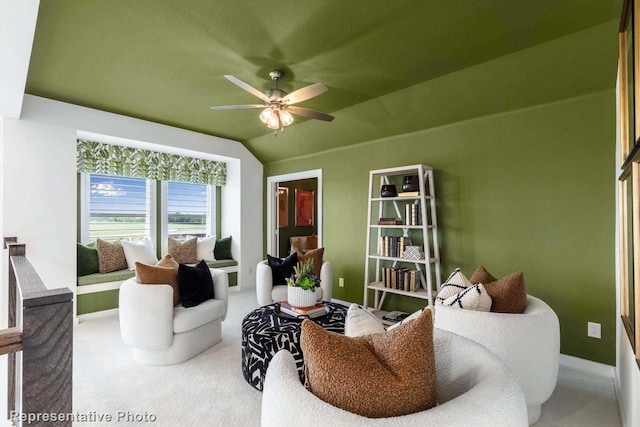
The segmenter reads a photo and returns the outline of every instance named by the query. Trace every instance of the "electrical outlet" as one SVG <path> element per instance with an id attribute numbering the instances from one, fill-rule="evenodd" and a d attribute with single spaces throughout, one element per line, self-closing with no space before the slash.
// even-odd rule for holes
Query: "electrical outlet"
<path id="1" fill-rule="evenodd" d="M 594 338 L 601 339 L 601 325 L 600 323 L 588 322 L 588 337 L 592 337 Z"/>
<path id="2" fill-rule="evenodd" d="M 338 286 L 340 287 L 344 287 L 344 278 L 340 277 L 339 279 Z"/>

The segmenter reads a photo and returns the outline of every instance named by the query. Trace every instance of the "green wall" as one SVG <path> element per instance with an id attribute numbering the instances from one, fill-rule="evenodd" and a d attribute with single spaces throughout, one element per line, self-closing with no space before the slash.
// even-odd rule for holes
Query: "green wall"
<path id="1" fill-rule="evenodd" d="M 265 177 L 303 170 L 323 168 L 324 214 L 323 233 L 326 259 L 332 260 L 334 274 L 334 298 L 362 303 L 366 233 L 368 170 L 421 163 L 434 167 L 443 272 L 443 280 L 456 266 L 469 276 L 480 263 L 498 277 L 520 270 L 524 272 L 528 292 L 546 301 L 556 312 L 561 322 L 561 353 L 610 364 L 615 364 L 614 193 L 615 125 L 615 91 L 607 90 L 563 101 L 455 123 L 409 134 L 391 137 L 288 161 L 265 164 Z M 385 308 L 411 311 L 420 307 L 420 300 L 397 296 L 387 299 Z M 602 326 L 602 340 L 587 338 L 587 321 L 600 322 Z M 337 287 L 337 277 L 345 277 L 345 288 Z"/>

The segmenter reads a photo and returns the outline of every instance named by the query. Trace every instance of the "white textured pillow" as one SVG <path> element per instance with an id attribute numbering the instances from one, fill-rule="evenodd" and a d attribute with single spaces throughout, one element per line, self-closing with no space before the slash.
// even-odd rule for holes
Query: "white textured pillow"
<path id="1" fill-rule="evenodd" d="M 472 310 L 489 312 L 492 304 L 492 299 L 488 294 L 482 284 L 477 284 L 471 286 L 448 298 L 441 303 L 442 305 Z"/>
<path id="2" fill-rule="evenodd" d="M 345 336 L 352 337 L 356 337 L 376 333 L 384 332 L 385 330 L 384 326 L 381 321 L 372 313 L 360 307 L 356 304 L 351 304 L 347 312 L 345 320 Z"/>
<path id="3" fill-rule="evenodd" d="M 149 265 L 155 265 L 158 261 L 154 248 L 149 238 L 145 237 L 144 239 L 137 241 L 121 241 L 128 267 L 129 270 L 135 270 L 135 263 L 138 262 Z"/>
<path id="4" fill-rule="evenodd" d="M 197 240 L 197 252 L 196 256 L 198 260 L 213 261 L 215 260 L 214 254 L 214 250 L 217 236 L 213 234 L 213 236 L 202 238 L 199 237 Z M 195 237 L 188 235 L 185 239 L 189 239 Z"/>
<path id="5" fill-rule="evenodd" d="M 442 304 L 446 300 L 451 297 L 456 295 L 465 289 L 472 286 L 472 284 L 462 273 L 458 267 L 454 271 L 444 283 L 441 287 L 436 297 L 436 304 Z"/>

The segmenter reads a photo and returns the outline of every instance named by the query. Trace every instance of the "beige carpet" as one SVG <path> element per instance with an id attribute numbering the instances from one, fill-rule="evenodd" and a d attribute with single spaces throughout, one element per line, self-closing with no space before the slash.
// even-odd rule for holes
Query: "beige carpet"
<path id="1" fill-rule="evenodd" d="M 245 383 L 241 370 L 241 321 L 246 314 L 257 306 L 254 289 L 242 290 L 232 289 L 230 293 L 229 316 L 223 324 L 223 338 L 222 342 L 189 361 L 177 365 L 158 367 L 139 365 L 131 358 L 130 351 L 120 340 L 118 317 L 103 318 L 82 323 L 76 326 L 74 338 L 74 412 L 92 416 L 111 415 L 113 422 L 76 422 L 73 426 L 112 426 L 116 425 L 135 426 L 227 426 L 231 427 L 260 426 L 261 393 Z M 621 427 L 612 378 L 593 375 L 561 366 L 558 384 L 550 400 L 543 405 L 542 417 L 535 427 Z M 145 412 L 149 421 L 155 416 L 155 423 L 144 422 Z M 140 422 L 135 422 L 135 416 L 143 417 Z M 329 419 L 326 426 L 332 426 Z"/>
<path id="2" fill-rule="evenodd" d="M 83 322 L 76 326 L 74 337 L 74 363 L 73 404 L 74 412 L 89 414 L 110 414 L 116 423 L 97 422 L 74 423 L 74 426 L 123 425 L 184 426 L 259 426 L 261 394 L 243 380 L 241 369 L 241 322 L 245 314 L 257 306 L 255 292 L 238 292 L 232 290 L 229 305 L 229 315 L 223 325 L 223 341 L 192 359 L 180 364 L 160 367 L 140 365 L 132 359 L 130 351 L 120 339 L 118 320 L 116 316 Z M 144 417 L 146 412 L 148 421 L 156 416 L 156 423 L 135 422 L 135 416 Z"/>

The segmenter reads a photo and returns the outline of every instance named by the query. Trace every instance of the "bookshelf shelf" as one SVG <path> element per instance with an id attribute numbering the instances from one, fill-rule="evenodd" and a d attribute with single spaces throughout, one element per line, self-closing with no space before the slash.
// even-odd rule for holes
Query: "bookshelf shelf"
<path id="1" fill-rule="evenodd" d="M 441 284 L 440 263 L 437 221 L 435 205 L 435 189 L 432 168 L 420 164 L 409 166 L 375 170 L 370 171 L 368 203 L 367 251 L 365 263 L 364 306 L 382 312 L 382 306 L 387 293 L 426 300 L 432 306 L 434 296 Z M 405 176 L 417 176 L 418 195 L 390 197 L 380 197 L 380 189 L 382 185 L 395 185 L 399 190 Z M 409 250 L 418 251 L 422 248 L 421 259 L 409 259 L 402 256 Z M 373 290 L 374 301 L 371 305 L 368 298 Z M 382 220 L 391 222 L 391 224 L 378 224 Z M 392 224 L 396 219 L 403 224 Z"/>

